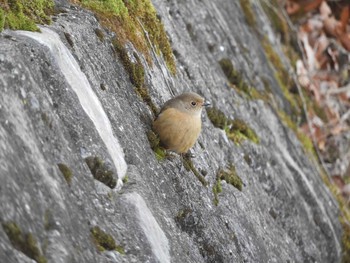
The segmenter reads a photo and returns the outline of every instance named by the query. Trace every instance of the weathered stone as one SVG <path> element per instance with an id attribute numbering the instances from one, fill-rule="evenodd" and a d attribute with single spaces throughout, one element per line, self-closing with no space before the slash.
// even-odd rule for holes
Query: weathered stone
<path id="1" fill-rule="evenodd" d="M 44 256 L 51 262 L 317 262 L 339 262 L 341 257 L 341 231 L 336 203 L 320 178 L 316 165 L 308 157 L 294 134 L 280 122 L 274 110 L 261 100 L 247 100 L 226 84 L 227 80 L 218 62 L 223 58 L 229 58 L 249 82 L 262 89 L 261 76 L 272 76 L 272 72 L 264 55 L 256 34 L 246 23 L 238 1 L 174 1 L 154 0 L 154 4 L 169 36 L 176 55 L 178 72 L 175 77 L 168 73 L 162 58 L 150 68 L 139 53 L 145 70 L 145 79 L 153 102 L 159 107 L 172 96 L 190 90 L 200 93 L 231 119 L 238 118 L 245 121 L 257 134 L 260 140 L 259 145 L 246 140 L 238 147 L 203 114 L 203 132 L 193 150 L 197 157 L 192 161 L 198 171 L 206 171 L 205 179 L 209 184 L 206 188 L 192 172 L 184 168 L 180 157 L 158 161 L 150 146 L 147 136 L 151 126 L 152 112 L 136 92 L 121 62 L 115 54 L 111 44 L 113 33 L 104 34 L 104 41 L 100 40 L 95 31 L 100 25 L 91 12 L 68 5 L 65 1 L 57 1 L 67 12 L 56 17 L 43 33 L 51 35 L 54 30 L 69 51 L 91 87 L 82 82 L 80 88 L 91 89 L 98 99 L 110 123 L 116 141 L 120 146 L 115 157 L 111 145 L 107 143 L 81 103 L 80 99 L 57 61 L 64 50 L 51 49 L 33 36 L 40 39 L 39 33 L 22 33 L 6 30 L 0 34 L 0 221 L 14 221 L 24 232 L 33 233 Z M 117 187 L 104 195 L 97 188 L 90 170 L 84 159 L 89 156 L 97 156 L 111 165 L 112 172 L 120 179 Z M 212 190 L 218 172 L 229 165 L 233 164 L 244 185 L 241 191 L 223 182 L 217 207 L 213 204 L 214 196 Z M 125 254 L 99 252 L 91 239 L 90 228 L 98 226 L 114 238 L 115 242 L 124 248 Z M 0 226 L 0 258 L 5 262 L 16 262 L 25 256 L 13 246 Z M 57 165 L 64 162 L 74 175 L 69 188 Z M 270 80 L 277 103 L 284 105 L 276 82 Z M 123 160 L 127 165 L 128 182 L 121 186 L 121 179 L 125 174 Z M 269 24 L 257 16 L 257 24 Z M 72 74 L 71 78 L 79 83 L 78 75 Z M 75 47 L 67 42 L 67 33 Z M 109 88 L 102 90 L 101 83 Z"/>

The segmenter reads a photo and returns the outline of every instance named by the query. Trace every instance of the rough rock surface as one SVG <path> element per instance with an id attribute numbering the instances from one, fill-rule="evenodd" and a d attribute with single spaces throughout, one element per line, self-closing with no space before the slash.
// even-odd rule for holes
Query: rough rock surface
<path id="1" fill-rule="evenodd" d="M 146 66 L 146 79 L 152 98 L 158 106 L 176 94 L 190 90 L 202 94 L 229 117 L 243 119 L 256 131 L 260 139 L 260 145 L 246 141 L 239 147 L 228 139 L 223 131 L 213 126 L 204 111 L 203 116 L 203 132 L 193 150 L 197 156 L 192 162 L 199 171 L 205 171 L 209 186 L 205 188 L 195 176 L 184 168 L 179 156 L 169 160 L 157 161 L 146 136 L 153 116 L 146 104 L 137 95 L 124 68 L 114 52 L 110 41 L 111 33 L 105 32 L 106 38 L 103 42 L 97 37 L 94 30 L 101 27 L 91 12 L 57 1 L 67 11 L 56 16 L 52 25 L 44 28 L 42 34 L 5 31 L 0 34 L 0 222 L 15 222 L 24 233 L 32 233 L 36 238 L 40 249 L 49 262 L 339 262 L 341 257 L 341 231 L 336 203 L 322 181 L 314 162 L 310 160 L 294 134 L 282 124 L 271 107 L 262 101 L 247 100 L 226 85 L 227 81 L 218 63 L 221 58 L 229 58 L 258 89 L 263 87 L 261 76 L 268 78 L 275 92 L 278 103 L 283 103 L 271 70 L 255 33 L 247 26 L 238 1 L 174 1 L 153 0 L 154 4 L 169 36 L 176 56 L 178 71 L 176 77 L 167 73 L 161 58 L 151 67 Z M 95 179 L 83 158 L 98 155 L 120 180 L 126 173 L 129 181 L 122 186 L 111 189 Z M 218 171 L 233 163 L 244 184 L 242 192 L 224 182 L 218 205 L 214 206 L 212 189 Z M 92 241 L 90 229 L 96 225 L 113 236 L 118 245 L 124 248 L 125 254 L 115 251 L 99 252 Z M 4 230 L 0 226 L 0 257 L 2 262 L 32 262 L 29 258 L 12 245 Z M 65 164 L 73 173 L 71 184 L 67 184 L 58 166 L 59 162 Z M 259 23 L 268 31 L 268 22 L 261 16 Z M 115 138 L 113 142 L 108 135 L 108 121 Z M 83 103 L 84 97 L 92 99 Z M 48 38 L 54 38 L 48 45 Z"/>

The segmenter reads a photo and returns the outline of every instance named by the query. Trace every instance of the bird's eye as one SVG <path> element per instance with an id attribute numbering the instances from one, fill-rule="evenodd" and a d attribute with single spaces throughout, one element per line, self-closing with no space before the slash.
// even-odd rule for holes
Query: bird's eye
<path id="1" fill-rule="evenodd" d="M 192 106 L 196 106 L 197 104 L 197 102 L 193 101 L 191 103 Z"/>

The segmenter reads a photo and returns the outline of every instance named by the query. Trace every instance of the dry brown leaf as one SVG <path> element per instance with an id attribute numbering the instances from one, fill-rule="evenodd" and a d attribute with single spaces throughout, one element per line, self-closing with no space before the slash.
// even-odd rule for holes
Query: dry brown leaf
<path id="1" fill-rule="evenodd" d="M 339 135 L 343 130 L 344 132 L 345 128 L 341 123 L 339 123 L 334 127 L 332 128 L 330 132 L 331 132 L 332 135 Z"/>
<path id="2" fill-rule="evenodd" d="M 303 12 L 305 12 L 306 13 L 311 11 L 319 7 L 320 5 L 323 1 L 324 0 L 315 0 L 311 1 L 302 1 L 302 4 L 301 4 Z"/>
<path id="3" fill-rule="evenodd" d="M 287 1 L 286 4 L 285 8 L 288 15 L 292 15 L 297 13 L 300 9 L 300 5 L 297 3 L 291 1 Z"/>
<path id="4" fill-rule="evenodd" d="M 350 5 L 348 6 L 344 6 L 342 9 L 340 17 L 340 25 L 341 23 L 340 29 L 342 33 L 345 33 L 346 32 L 346 28 L 350 15 Z"/>
<path id="5" fill-rule="evenodd" d="M 336 28 L 339 22 L 332 16 L 333 17 L 328 17 L 324 19 L 324 28 L 326 33 L 332 36 L 336 36 L 337 35 Z"/>
<path id="6" fill-rule="evenodd" d="M 313 49 L 309 43 L 308 36 L 306 33 L 300 33 L 299 36 L 303 44 L 305 50 L 307 61 L 307 69 L 310 71 L 312 71 L 318 68 L 317 62 L 315 58 L 315 54 Z"/>
<path id="7" fill-rule="evenodd" d="M 331 8 L 329 6 L 326 1 L 323 1 L 321 4 L 319 9 L 321 17 L 324 19 L 330 16 L 331 16 L 332 12 Z"/>
<path id="8" fill-rule="evenodd" d="M 302 61 L 301 60 L 297 60 L 296 65 L 296 74 L 297 72 L 298 81 L 302 87 L 307 88 L 310 84 L 310 80 L 308 76 L 308 73 Z"/>
<path id="9" fill-rule="evenodd" d="M 348 33 L 346 34 L 344 34 L 340 36 L 339 35 L 339 39 L 343 46 L 346 50 L 350 51 L 350 34 Z"/>

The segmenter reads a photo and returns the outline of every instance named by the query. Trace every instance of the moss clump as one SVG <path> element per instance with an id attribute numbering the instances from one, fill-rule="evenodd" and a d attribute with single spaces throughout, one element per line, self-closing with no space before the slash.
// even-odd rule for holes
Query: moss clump
<path id="1" fill-rule="evenodd" d="M 157 160 L 161 161 L 162 159 L 163 161 L 166 156 L 166 152 L 164 148 L 160 146 L 160 141 L 159 136 L 152 131 L 151 130 L 147 132 L 147 135 L 150 145 L 156 156 Z"/>
<path id="2" fill-rule="evenodd" d="M 145 84 L 145 71 L 143 66 L 141 60 L 138 55 L 134 51 L 133 55 L 135 62 L 131 61 L 128 53 L 125 47 L 115 38 L 113 40 L 113 44 L 126 71 L 128 72 L 130 81 L 135 87 L 136 92 L 150 108 L 155 115 L 158 113 L 158 109 L 153 102 L 149 94 L 148 89 Z"/>
<path id="3" fill-rule="evenodd" d="M 214 196 L 214 204 L 218 206 L 219 201 L 218 194 L 222 192 L 222 188 L 221 181 L 224 180 L 229 184 L 230 184 L 239 190 L 242 191 L 243 182 L 242 182 L 241 178 L 237 175 L 235 167 L 232 163 L 227 170 L 220 170 L 217 175 L 216 180 L 216 182 L 212 188 Z"/>
<path id="4" fill-rule="evenodd" d="M 248 25 L 254 28 L 256 27 L 256 24 L 255 15 L 252 9 L 252 6 L 250 0 L 240 0 L 240 4 L 243 12 L 245 16 L 246 22 L 247 20 Z"/>
<path id="5" fill-rule="evenodd" d="M 250 93 L 251 87 L 243 80 L 242 75 L 240 72 L 236 71 L 230 59 L 226 58 L 224 58 L 219 61 L 219 63 L 225 75 L 230 83 L 235 86 L 238 90 L 243 92 L 249 96 L 250 96 Z"/>
<path id="6" fill-rule="evenodd" d="M 217 206 L 219 202 L 219 198 L 218 196 L 220 192 L 221 194 L 222 190 L 221 180 L 219 180 L 217 179 L 215 183 L 212 188 L 212 189 L 214 196 L 214 205 Z"/>
<path id="7" fill-rule="evenodd" d="M 190 157 L 186 156 L 183 156 L 183 162 L 184 168 L 188 171 L 192 171 L 193 173 L 202 184 L 202 185 L 206 187 L 208 184 L 208 183 L 205 179 L 198 171 L 194 166 L 194 165 Z"/>
<path id="8" fill-rule="evenodd" d="M 242 191 L 242 187 L 243 183 L 240 177 L 237 175 L 235 167 L 232 163 L 227 170 L 222 170 L 218 173 L 217 177 L 221 180 L 225 180 L 225 181 L 233 186 L 239 190 Z"/>
<path id="9" fill-rule="evenodd" d="M 223 112 L 214 107 L 212 108 L 207 108 L 207 113 L 209 118 L 215 127 L 222 129 L 226 132 L 228 138 L 237 144 L 240 144 L 243 140 L 247 139 L 257 144 L 259 143 L 259 139 L 255 131 L 250 128 L 245 122 L 239 119 L 232 120 L 226 117 Z"/>
<path id="10" fill-rule="evenodd" d="M 73 174 L 70 168 L 66 165 L 62 163 L 58 163 L 60 164 L 57 164 L 59 169 L 60 170 L 68 185 L 71 185 Z"/>
<path id="11" fill-rule="evenodd" d="M 228 80 L 233 86 L 237 92 L 241 93 L 242 92 L 250 99 L 255 99 L 253 100 L 260 99 L 266 101 L 270 100 L 266 92 L 262 92 L 255 89 L 245 82 L 240 72 L 236 71 L 230 59 L 226 58 L 224 58 L 219 61 L 219 63 L 224 73 Z"/>
<path id="12" fill-rule="evenodd" d="M 172 74 L 176 74 L 176 66 L 175 61 L 171 47 L 163 25 L 158 17 L 155 9 L 150 0 L 134 0 L 130 1 L 120 0 L 70 0 L 94 11 L 102 24 L 102 25 L 117 33 L 119 39 L 122 44 L 126 43 L 127 40 L 131 41 L 136 49 L 144 54 L 148 62 L 151 63 L 151 53 L 149 45 L 148 38 L 158 54 L 162 54 L 169 70 Z M 144 30 L 147 31 L 147 37 L 144 33 Z"/>
<path id="13" fill-rule="evenodd" d="M 106 250 L 110 250 L 108 251 L 114 250 L 118 251 L 121 254 L 125 254 L 124 248 L 121 246 L 117 245 L 113 237 L 102 230 L 97 226 L 94 227 L 90 229 L 90 230 L 93 241 L 97 249 L 101 252 L 105 251 Z"/>
<path id="14" fill-rule="evenodd" d="M 127 174 L 122 180 L 123 184 L 126 184 L 129 180 L 129 178 Z"/>
<path id="15" fill-rule="evenodd" d="M 108 168 L 103 161 L 103 160 L 96 156 L 91 156 L 84 159 L 95 179 L 103 183 L 107 186 L 113 189 L 116 185 L 116 179 L 115 179 L 113 171 Z"/>
<path id="16" fill-rule="evenodd" d="M 236 140 L 233 139 L 233 141 L 239 142 L 243 139 L 248 139 L 257 144 L 259 143 L 259 139 L 257 135 L 254 130 L 251 129 L 243 120 L 239 119 L 236 119 L 231 121 L 231 125 L 230 132 L 228 137 L 230 138 L 230 134 L 232 136 L 240 137 Z"/>
<path id="17" fill-rule="evenodd" d="M 18 225 L 12 221 L 8 222 L 2 223 L 2 226 L 9 239 L 11 243 L 15 248 L 23 253 L 32 259 L 39 263 L 46 263 L 47 259 L 42 255 L 40 250 L 39 250 L 36 238 L 30 233 L 24 234 L 22 232 Z"/>
<path id="18" fill-rule="evenodd" d="M 215 127 L 222 129 L 226 131 L 227 131 L 229 125 L 231 121 L 229 118 L 227 118 L 225 114 L 216 108 L 212 107 L 213 108 L 207 108 L 207 113 L 210 120 Z"/>
<path id="19" fill-rule="evenodd" d="M 5 28 L 17 30 L 40 31 L 36 24 L 49 24 L 51 21 L 48 14 L 52 12 L 54 5 L 54 0 L 33 0 L 29 1 L 25 0 L 1 0 L 0 5 L 0 32 Z"/>

